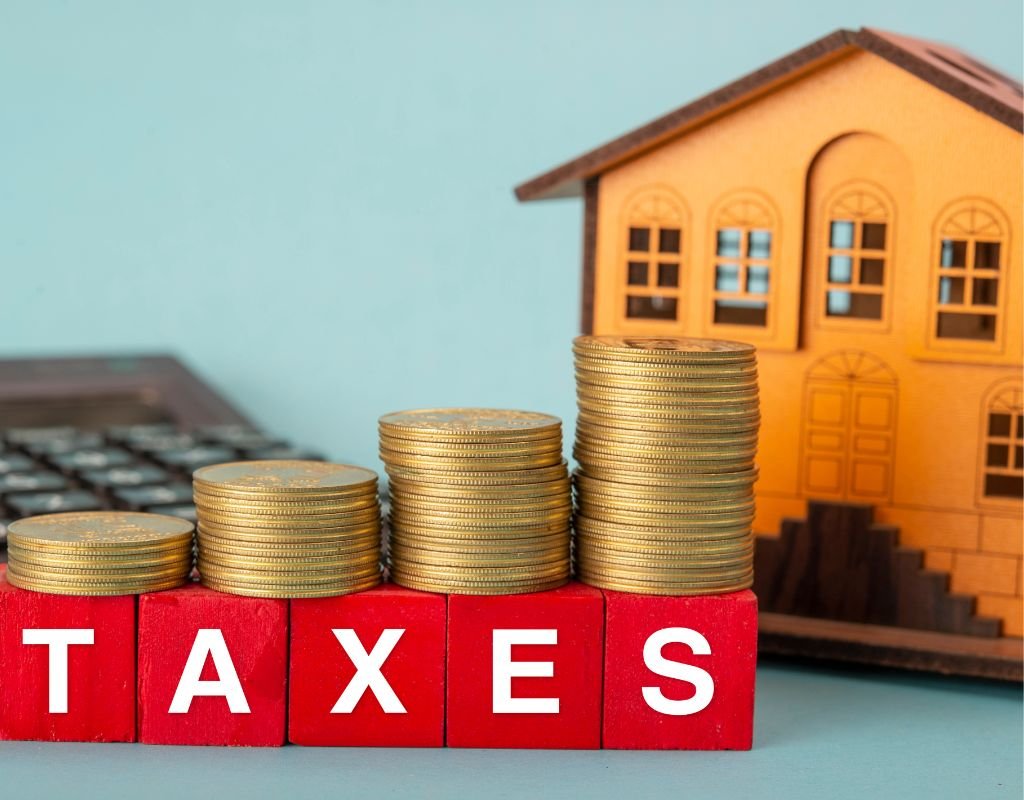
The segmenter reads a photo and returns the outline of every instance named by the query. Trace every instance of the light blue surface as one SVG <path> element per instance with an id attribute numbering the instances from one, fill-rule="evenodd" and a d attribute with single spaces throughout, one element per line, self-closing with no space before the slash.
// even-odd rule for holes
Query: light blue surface
<path id="1" fill-rule="evenodd" d="M 580 208 L 577 202 L 517 206 L 511 186 L 839 27 L 871 25 L 955 43 L 1016 76 L 1021 72 L 1021 3 L 936 0 L 926 3 L 690 2 L 573 3 L 520 1 L 499 3 L 0 2 L 0 355 L 168 349 L 184 357 L 259 423 L 337 457 L 377 466 L 375 420 L 383 411 L 422 405 L 474 404 L 531 408 L 560 414 L 571 428 L 573 393 L 569 341 L 578 328 Z M 701 754 L 312 750 L 249 751 L 0 743 L 0 796 L 321 797 L 674 796 L 1016 798 L 1021 797 L 1021 706 L 1019 689 L 917 676 L 769 667 L 760 672 L 756 751 L 749 754 Z"/>
<path id="2" fill-rule="evenodd" d="M 216 797 L 251 800 L 258 798 L 456 798 L 463 800 L 511 798 L 642 799 L 647 797 L 840 800 L 844 798 L 927 798 L 931 800 L 1019 800 L 1022 795 L 1020 688 L 870 670 L 825 671 L 771 665 L 759 669 L 755 749 L 749 753 L 597 752 L 362 749 L 288 747 L 276 750 L 22 743 L 0 743 L 0 792 L 6 797 L 143 797 L 149 800 Z"/>

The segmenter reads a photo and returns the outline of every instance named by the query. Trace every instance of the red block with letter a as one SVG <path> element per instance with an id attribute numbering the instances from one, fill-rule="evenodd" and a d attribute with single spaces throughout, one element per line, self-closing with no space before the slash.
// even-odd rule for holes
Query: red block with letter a
<path id="1" fill-rule="evenodd" d="M 333 598 L 292 600 L 291 605 L 291 642 L 289 692 L 289 742 L 303 745 L 348 746 L 439 747 L 444 744 L 444 696 L 447 598 L 443 595 L 421 592 L 386 584 L 371 590 Z"/>
<path id="2" fill-rule="evenodd" d="M 601 684 L 603 641 L 603 598 L 599 591 L 577 582 L 557 589 L 531 594 L 500 596 L 450 596 L 448 603 L 447 744 L 451 747 L 581 749 L 595 749 L 600 746 Z"/>
<path id="3" fill-rule="evenodd" d="M 687 597 L 648 596 L 605 591 L 606 615 L 603 747 L 613 749 L 748 750 L 752 745 L 757 632 L 757 599 L 747 590 L 728 594 Z"/>
<path id="4" fill-rule="evenodd" d="M 127 742 L 135 741 L 135 597 L 86 597 L 46 594 L 14 588 L 7 582 L 5 565 L 0 565 L 0 740 Z"/>
<path id="5" fill-rule="evenodd" d="M 141 595 L 139 601 L 138 667 L 139 740 L 149 744 L 279 746 L 284 744 L 288 633 L 288 600 L 237 597 L 192 584 L 178 589 Z"/>

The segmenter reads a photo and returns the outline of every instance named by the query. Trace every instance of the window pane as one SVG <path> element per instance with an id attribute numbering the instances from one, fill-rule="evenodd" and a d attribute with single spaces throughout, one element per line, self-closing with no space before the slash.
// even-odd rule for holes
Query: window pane
<path id="1" fill-rule="evenodd" d="M 663 320 L 676 320 L 677 302 L 675 298 L 628 296 L 627 301 L 627 308 L 626 313 L 627 317 Z"/>
<path id="2" fill-rule="evenodd" d="M 965 282 L 964 278 L 956 277 L 943 277 L 940 279 L 939 296 L 939 303 L 943 305 L 952 304 L 961 304 L 964 300 L 964 290 Z"/>
<path id="3" fill-rule="evenodd" d="M 770 231 L 764 230 L 751 230 L 748 234 L 748 257 L 758 259 L 768 259 L 771 255 L 771 243 L 772 235 Z"/>
<path id="4" fill-rule="evenodd" d="M 660 263 L 658 266 L 658 286 L 667 287 L 678 287 L 679 283 L 679 265 L 676 263 Z"/>
<path id="5" fill-rule="evenodd" d="M 830 228 L 830 247 L 844 249 L 849 249 L 853 247 L 854 235 L 854 223 L 851 221 L 832 221 Z"/>
<path id="6" fill-rule="evenodd" d="M 1020 414 L 1015 415 L 1016 421 L 1016 439 L 1020 440 L 1024 440 L 1024 419 Z"/>
<path id="7" fill-rule="evenodd" d="M 1019 498 L 1024 497 L 1024 476 L 998 475 L 987 474 L 985 478 L 985 496 L 998 497 Z"/>
<path id="8" fill-rule="evenodd" d="M 716 254 L 720 256 L 732 256 L 737 257 L 741 255 L 741 248 L 742 232 L 738 229 L 719 229 L 717 233 L 717 241 Z"/>
<path id="9" fill-rule="evenodd" d="M 829 291 L 827 295 L 827 305 L 826 312 L 828 316 L 843 317 L 861 319 L 881 319 L 882 313 L 882 295 L 840 291 Z"/>
<path id="10" fill-rule="evenodd" d="M 993 412 L 989 414 L 989 419 L 988 436 L 1010 437 L 1010 429 L 1011 418 L 1010 414 Z"/>
<path id="11" fill-rule="evenodd" d="M 648 282 L 648 263 L 642 262 L 630 261 L 628 264 L 628 285 L 635 285 L 646 286 Z"/>
<path id="12" fill-rule="evenodd" d="M 884 284 L 884 262 L 882 259 L 866 258 L 862 258 L 860 264 L 860 283 L 866 285 L 871 285 L 880 286 Z"/>
<path id="13" fill-rule="evenodd" d="M 830 283 L 850 283 L 852 278 L 852 259 L 848 256 L 833 255 L 829 257 L 828 278 Z"/>
<path id="14" fill-rule="evenodd" d="M 769 268 L 761 266 L 749 266 L 747 272 L 747 281 L 746 292 L 753 294 L 768 294 L 769 288 Z"/>
<path id="15" fill-rule="evenodd" d="M 1000 243 L 996 242 L 987 242 L 979 241 L 975 243 L 975 258 L 974 267 L 984 269 L 999 269 Z"/>
<path id="16" fill-rule="evenodd" d="M 972 290 L 972 300 L 975 305 L 995 306 L 997 303 L 997 297 L 998 279 L 981 278 L 975 277 L 973 281 Z"/>
<path id="17" fill-rule="evenodd" d="M 767 311 L 767 303 L 756 301 L 734 300 L 720 300 L 715 302 L 714 317 L 714 323 L 725 324 L 757 326 L 765 327 L 766 323 Z"/>
<path id="18" fill-rule="evenodd" d="M 951 312 L 940 312 L 938 316 L 936 333 L 939 338 L 990 341 L 995 341 L 995 316 L 988 314 L 978 314 Z"/>
<path id="19" fill-rule="evenodd" d="M 662 228 L 659 233 L 659 251 L 663 253 L 676 253 L 680 252 L 680 243 L 681 241 L 680 230 L 676 228 Z"/>
<path id="20" fill-rule="evenodd" d="M 941 246 L 941 258 L 940 263 L 942 267 L 963 267 L 966 263 L 966 242 L 961 240 L 943 239 Z"/>
<path id="21" fill-rule="evenodd" d="M 861 249 L 881 250 L 885 250 L 886 236 L 886 223 L 868 223 L 866 222 L 862 224 L 861 243 Z"/>
<path id="22" fill-rule="evenodd" d="M 1015 447 L 1014 465 L 1013 465 L 1015 469 L 1020 469 L 1024 468 L 1024 447 L 1020 446 Z"/>
<path id="23" fill-rule="evenodd" d="M 630 227 L 629 232 L 629 250 L 639 252 L 647 252 L 650 248 L 650 232 L 649 228 L 643 227 Z"/>
<path id="24" fill-rule="evenodd" d="M 720 264 L 716 266 L 716 271 L 715 290 L 725 292 L 737 292 L 740 290 L 739 281 L 739 267 L 735 264 Z"/>
<path id="25" fill-rule="evenodd" d="M 990 467 L 998 467 L 1003 468 L 1008 466 L 1009 460 L 1009 446 L 1004 444 L 988 444 L 986 454 L 986 465 Z"/>

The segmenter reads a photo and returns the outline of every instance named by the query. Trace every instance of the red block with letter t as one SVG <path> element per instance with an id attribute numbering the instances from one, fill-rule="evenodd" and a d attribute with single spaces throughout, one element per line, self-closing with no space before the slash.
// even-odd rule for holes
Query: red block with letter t
<path id="1" fill-rule="evenodd" d="M 348 746 L 439 747 L 444 743 L 444 696 L 447 598 L 443 595 L 421 592 L 388 584 L 369 590 L 340 597 L 292 600 L 288 741 L 303 745 Z"/>
<path id="2" fill-rule="evenodd" d="M 613 749 L 748 750 L 752 745 L 757 633 L 757 599 L 750 590 L 726 594 L 685 597 L 648 596 L 605 591 L 606 623 L 603 747 Z"/>
<path id="3" fill-rule="evenodd" d="M 565 587 L 539 593 L 503 596 L 449 596 L 448 609 L 447 744 L 452 747 L 595 749 L 600 746 L 601 686 L 604 599 L 598 590 L 573 582 Z"/>
<path id="4" fill-rule="evenodd" d="M 139 740 L 151 744 L 280 746 L 284 744 L 288 632 L 288 600 L 248 598 L 217 592 L 193 583 L 183 588 L 141 595 L 139 605 L 138 669 L 139 673 Z"/>
<path id="5" fill-rule="evenodd" d="M 136 602 L 134 597 L 82 597 L 39 593 L 15 588 L 7 582 L 5 565 L 0 565 L 0 740 L 127 742 L 135 741 L 135 624 Z"/>

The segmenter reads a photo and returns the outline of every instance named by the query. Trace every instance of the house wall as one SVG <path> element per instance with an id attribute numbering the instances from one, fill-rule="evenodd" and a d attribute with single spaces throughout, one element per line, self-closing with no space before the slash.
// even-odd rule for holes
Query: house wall
<path id="1" fill-rule="evenodd" d="M 978 612 L 1002 618 L 1006 635 L 1023 634 L 1021 501 L 985 498 L 981 486 L 987 403 L 996 387 L 1019 385 L 1022 358 L 1021 207 L 1023 169 L 1021 135 L 876 56 L 859 51 L 600 176 L 595 251 L 594 333 L 694 335 L 747 340 L 759 345 L 763 419 L 756 531 L 775 534 L 784 516 L 803 516 L 807 496 L 840 497 L 875 504 L 877 520 L 900 525 L 902 544 L 924 549 L 926 567 L 950 572 L 952 590 L 978 596 Z M 938 224 L 953 201 L 978 197 L 998 209 L 1004 236 L 1001 327 L 996 343 L 952 342 L 934 337 Z M 885 317 L 880 323 L 829 319 L 823 315 L 828 200 L 854 179 L 877 189 L 890 205 Z M 753 196 L 774 217 L 768 323 L 764 328 L 715 324 L 712 316 L 716 216 L 729 197 Z M 682 237 L 678 318 L 675 322 L 625 318 L 627 218 L 637 199 L 653 192 L 665 196 L 681 211 Z M 834 480 L 824 441 L 813 429 L 811 407 L 828 417 L 831 402 L 844 415 L 835 489 L 809 490 Z M 856 383 L 820 378 L 845 352 L 865 354 Z M 864 441 L 867 455 L 857 456 L 854 439 Z M 860 406 L 866 428 L 852 421 Z"/>

